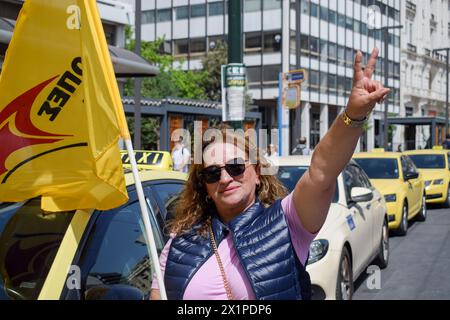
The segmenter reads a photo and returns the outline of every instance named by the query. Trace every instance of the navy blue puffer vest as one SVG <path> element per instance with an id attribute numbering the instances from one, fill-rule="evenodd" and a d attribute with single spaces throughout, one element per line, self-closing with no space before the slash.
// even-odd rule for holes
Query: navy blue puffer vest
<path id="1" fill-rule="evenodd" d="M 285 300 L 302 299 L 309 300 L 311 290 L 309 276 L 295 253 L 290 237 L 287 223 L 281 205 L 281 199 L 268 208 L 264 208 L 260 201 L 253 205 L 243 213 L 231 220 L 227 226 L 215 217 L 212 221 L 213 231 L 218 245 L 229 231 L 232 236 L 236 251 L 242 265 L 247 274 L 257 299 L 262 300 L 273 300 L 280 299 Z M 182 300 L 186 288 L 193 276 L 213 253 L 209 237 L 205 237 L 198 234 L 200 225 L 196 225 L 191 231 L 173 239 L 168 255 L 164 279 L 167 292 L 168 299 Z"/>

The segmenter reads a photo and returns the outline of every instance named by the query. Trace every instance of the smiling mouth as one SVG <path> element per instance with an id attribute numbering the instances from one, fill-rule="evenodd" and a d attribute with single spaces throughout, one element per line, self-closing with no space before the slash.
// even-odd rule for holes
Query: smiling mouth
<path id="1" fill-rule="evenodd" d="M 226 194 L 227 194 L 232 192 L 238 189 L 239 187 L 237 186 L 235 187 L 231 187 L 226 189 L 221 193 Z"/>

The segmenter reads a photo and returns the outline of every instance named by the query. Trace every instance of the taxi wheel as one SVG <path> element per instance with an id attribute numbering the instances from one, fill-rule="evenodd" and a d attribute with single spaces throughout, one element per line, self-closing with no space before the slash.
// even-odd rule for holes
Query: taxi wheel
<path id="1" fill-rule="evenodd" d="M 422 205 L 418 215 L 417 218 L 418 221 L 425 221 L 427 216 L 426 196 L 426 195 L 424 192 L 422 199 Z"/>
<path id="2" fill-rule="evenodd" d="M 353 286 L 353 276 L 352 265 L 350 255 L 348 250 L 345 246 L 342 251 L 339 266 L 336 289 L 336 300 L 350 300 L 352 299 L 354 287 Z"/>
<path id="3" fill-rule="evenodd" d="M 397 234 L 403 236 L 404 236 L 407 234 L 408 226 L 408 208 L 405 202 L 403 206 L 402 213 L 401 222 L 399 227 L 397 230 Z"/>
<path id="4" fill-rule="evenodd" d="M 382 229 L 381 238 L 378 255 L 377 256 L 375 262 L 381 269 L 383 269 L 387 267 L 389 259 L 389 230 L 388 223 L 386 219 L 384 219 L 384 221 Z"/>

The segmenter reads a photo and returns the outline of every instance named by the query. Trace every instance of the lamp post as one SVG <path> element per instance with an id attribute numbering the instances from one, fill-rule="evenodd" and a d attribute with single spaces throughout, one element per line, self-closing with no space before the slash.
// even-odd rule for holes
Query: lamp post
<path id="1" fill-rule="evenodd" d="M 372 30 L 377 31 L 383 31 L 384 53 L 384 87 L 388 87 L 389 60 L 389 29 L 402 29 L 404 25 L 399 25 L 395 26 L 387 26 Z M 387 121 L 388 115 L 388 98 L 385 101 L 383 124 L 384 122 L 384 131 L 383 146 L 387 151 L 388 145 L 388 125 Z"/>
<path id="2" fill-rule="evenodd" d="M 135 102 L 134 111 L 134 145 L 137 150 L 141 150 L 141 110 L 140 106 L 141 98 L 141 81 L 139 78 L 135 78 L 134 97 Z M 136 54 L 141 55 L 141 4 L 141 0 L 135 0 L 135 46 L 134 50 Z"/>
<path id="3" fill-rule="evenodd" d="M 449 125 L 449 70 L 449 65 L 450 47 L 447 48 L 433 49 L 433 57 L 435 52 L 444 51 L 446 52 L 446 97 L 445 116 L 446 121 L 445 124 L 445 132 L 446 136 L 449 132 L 448 133 Z"/>

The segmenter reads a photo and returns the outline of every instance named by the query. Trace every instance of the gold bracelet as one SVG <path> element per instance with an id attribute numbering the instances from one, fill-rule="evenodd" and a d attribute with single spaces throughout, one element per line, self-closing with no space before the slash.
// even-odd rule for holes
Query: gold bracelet
<path id="1" fill-rule="evenodd" d="M 353 128 L 362 127 L 367 121 L 368 117 L 366 116 L 364 119 L 360 120 L 355 120 L 349 117 L 345 110 L 344 111 L 342 114 L 342 118 L 345 125 Z"/>

